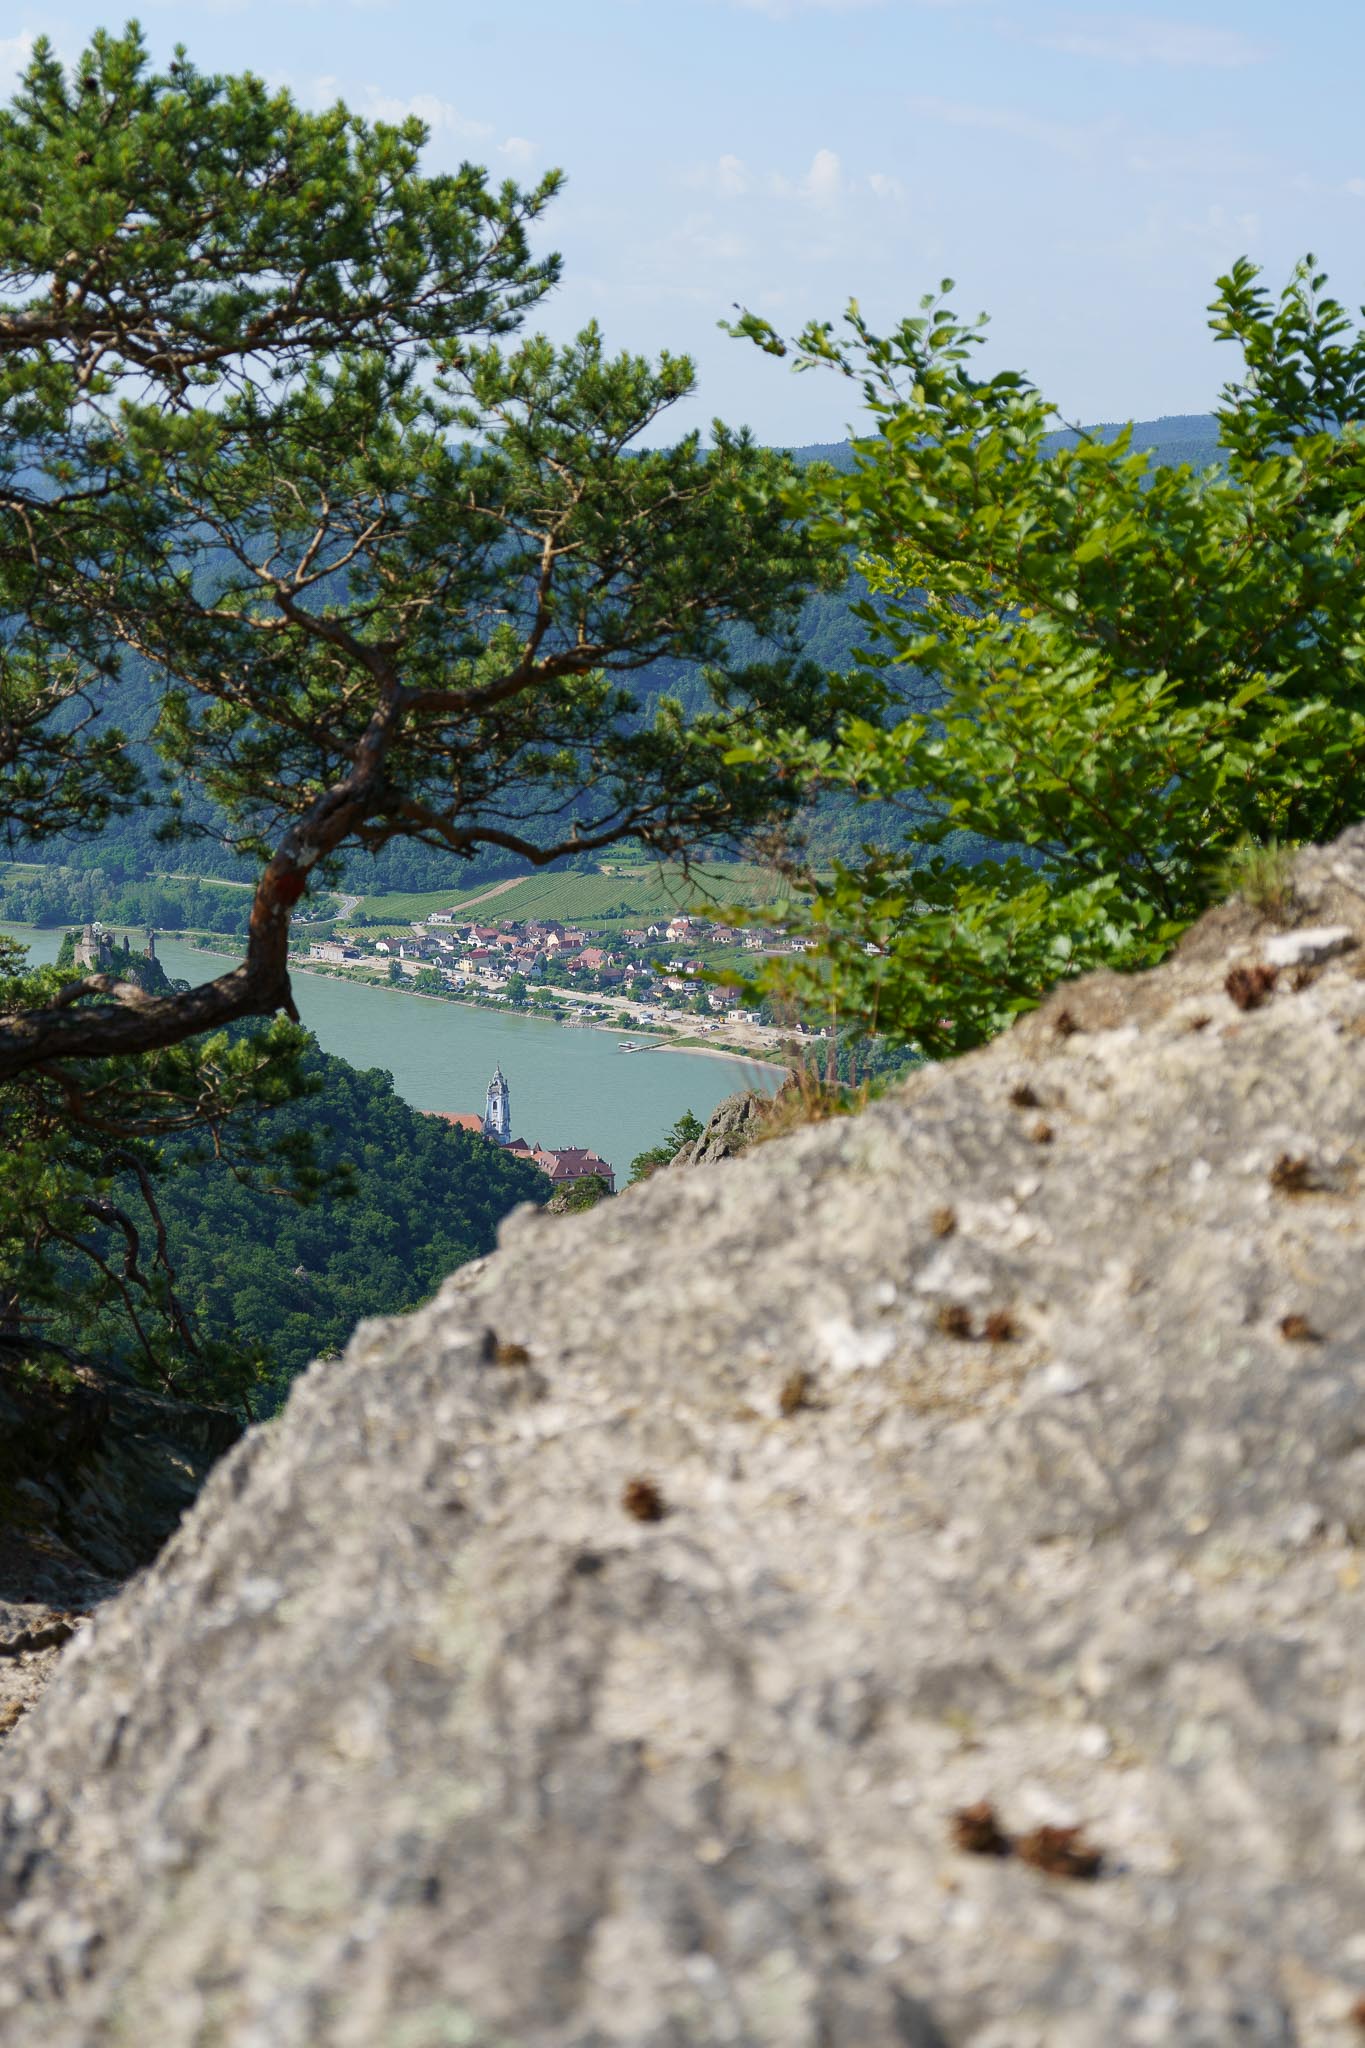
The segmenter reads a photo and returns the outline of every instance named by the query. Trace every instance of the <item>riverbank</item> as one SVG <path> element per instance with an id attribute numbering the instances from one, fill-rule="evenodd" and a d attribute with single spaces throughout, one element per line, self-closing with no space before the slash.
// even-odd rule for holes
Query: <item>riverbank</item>
<path id="1" fill-rule="evenodd" d="M 510 1081 L 515 1135 L 554 1148 L 581 1145 L 610 1160 L 624 1180 L 634 1157 L 655 1145 L 686 1111 L 704 1121 L 723 1098 L 746 1084 L 775 1093 L 786 1072 L 745 1052 L 649 1036 L 650 1044 L 678 1055 L 671 1059 L 621 1056 L 615 1045 L 625 1034 L 643 1041 L 648 1033 L 599 1023 L 593 1028 L 543 1028 L 556 1020 L 501 1004 L 484 1005 L 430 998 L 419 1006 L 409 993 L 373 979 L 323 973 L 300 966 L 294 992 L 302 1019 L 324 1049 L 358 1067 L 387 1069 L 400 1096 L 419 1110 L 482 1113 L 489 1076 L 498 1065 Z M 156 947 L 168 975 L 196 983 L 212 977 L 241 955 L 213 934 L 218 945 L 200 948 L 166 937 Z M 28 946 L 35 964 L 51 964 L 63 937 L 62 930 L 6 927 Z"/>
<path id="2" fill-rule="evenodd" d="M 771 1075 L 785 1081 L 793 1071 L 788 1064 L 759 1058 L 749 1052 L 704 1044 L 691 1040 L 675 1041 L 658 1041 L 658 1049 L 666 1052 L 683 1053 L 693 1056 L 737 1062 L 758 1072 Z M 602 1026 L 597 1028 L 610 1029 L 621 1035 L 619 1027 Z"/>
<path id="3" fill-rule="evenodd" d="M 570 1017 L 550 1008 L 528 1006 L 518 1010 L 506 1003 L 458 994 L 436 994 L 386 980 L 379 972 L 349 971 L 341 967 L 318 968 L 291 961 L 289 973 L 319 979 L 341 981 L 389 992 L 440 1005 L 453 1005 L 500 1014 L 508 1014 L 573 1030 L 590 1029 L 637 1040 L 649 1040 L 651 1049 L 735 1061 L 785 1078 L 791 1069 L 784 1063 L 765 1058 L 746 1046 L 732 1043 L 708 1044 L 690 1035 L 679 1038 L 662 1032 L 650 1024 L 613 1022 L 603 1017 Z M 224 954 L 219 957 L 236 959 L 238 955 Z M 206 955 L 216 949 L 203 949 Z"/>
<path id="4" fill-rule="evenodd" d="M 525 1006 L 513 1013 L 556 1023 L 571 1029 L 595 1028 L 628 1037 L 648 1039 L 660 1049 L 697 1052 L 753 1064 L 786 1075 L 790 1070 L 789 1062 L 771 1055 L 784 1053 L 790 1038 L 775 1028 L 755 1024 L 742 1026 L 741 1035 L 710 1043 L 690 1024 L 664 1025 L 641 1020 L 639 1006 L 626 998 L 600 993 L 584 993 L 564 989 L 561 1003 L 555 1007 Z M 388 979 L 389 962 L 371 957 L 351 966 L 335 965 L 316 967 L 291 959 L 291 972 L 379 987 L 437 1002 L 453 1002 L 498 1011 L 510 1008 L 493 991 L 474 981 L 463 991 L 440 994 L 412 987 L 413 976 L 397 983 Z M 566 1005 L 591 1006 L 593 1014 L 564 1014 Z"/>
<path id="5" fill-rule="evenodd" d="M 754 1043 L 728 1039 L 710 1044 L 691 1031 L 679 1036 L 648 1023 L 634 1021 L 635 1011 L 629 1024 L 612 1021 L 609 1016 L 569 1017 L 557 1009 L 530 1007 L 517 1011 L 495 1000 L 479 1000 L 482 990 L 471 995 L 437 995 L 385 979 L 386 965 L 381 961 L 362 962 L 355 968 L 313 965 L 291 958 L 289 974 L 382 990 L 437 1004 L 458 1004 L 499 1014 L 509 1013 L 571 1029 L 588 1028 L 649 1042 L 652 1049 L 732 1061 L 774 1078 L 779 1086 L 792 1070 L 789 1062 L 771 1056 L 778 1048 L 767 1040 L 767 1027 L 753 1026 Z M 203 960 L 221 959 L 236 964 L 245 956 L 242 948 L 223 945 L 221 933 L 187 931 L 172 936 L 163 934 L 158 942 L 164 954 L 165 945 L 182 946 Z M 5 926 L 11 930 L 37 936 L 50 930 L 59 944 L 63 928 Z M 109 925 L 110 932 L 136 940 L 141 936 L 136 927 Z M 609 995 L 588 999 L 609 1008 L 622 1000 Z M 491 895 L 512 885 L 502 884 Z M 204 938 L 218 942 L 205 945 Z"/>

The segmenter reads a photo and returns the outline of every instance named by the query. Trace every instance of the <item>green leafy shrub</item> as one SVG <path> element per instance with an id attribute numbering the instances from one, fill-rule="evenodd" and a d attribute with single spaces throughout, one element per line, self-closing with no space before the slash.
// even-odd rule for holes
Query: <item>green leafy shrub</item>
<path id="1" fill-rule="evenodd" d="M 703 1135 L 704 1126 L 688 1108 L 680 1117 L 657 1145 L 647 1149 L 632 1159 L 629 1185 L 645 1180 L 661 1169 L 667 1167 L 684 1145 L 694 1142 Z"/>
<path id="2" fill-rule="evenodd" d="M 842 1027 L 882 1033 L 937 1054 L 985 1039 L 1059 978 L 1096 966 L 1153 963 L 1222 889 L 1230 855 L 1329 838 L 1365 812 L 1365 587 L 1361 559 L 1365 509 L 1365 343 L 1308 259 L 1274 300 L 1245 260 L 1219 281 L 1212 331 L 1241 348 L 1244 369 L 1225 389 L 1218 416 L 1225 459 L 1206 468 L 1152 463 L 1127 432 L 1055 440 L 1056 412 L 1019 373 L 971 374 L 982 323 L 964 324 L 939 297 L 883 338 L 851 307 L 844 332 L 811 326 L 797 342 L 799 366 L 827 365 L 859 383 L 871 420 L 847 474 L 815 476 L 804 499 L 817 530 L 858 551 L 870 592 L 860 664 L 883 677 L 892 704 L 897 673 L 911 668 L 933 686 L 930 708 L 887 724 L 851 718 L 832 742 L 799 730 L 741 749 L 743 759 L 911 810 L 904 844 L 847 857 L 789 924 L 814 940 L 812 952 L 770 964 L 763 980 L 818 1006 Z M 738 328 L 776 354 L 787 348 L 765 322 L 747 315 Z"/>

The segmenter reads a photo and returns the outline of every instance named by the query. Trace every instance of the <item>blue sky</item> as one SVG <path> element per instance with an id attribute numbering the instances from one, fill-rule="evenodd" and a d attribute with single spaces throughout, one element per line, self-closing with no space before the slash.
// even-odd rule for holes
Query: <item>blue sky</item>
<path id="1" fill-rule="evenodd" d="M 1207 336 L 1204 313 L 1217 271 L 1246 251 L 1277 281 L 1311 247 L 1349 304 L 1365 298 L 1365 132 L 1358 105 L 1365 60 L 1365 7 L 1338 0 L 1291 8 L 1281 0 L 1213 0 L 1162 12 L 1028 0 L 481 0 L 143 0 L 139 13 L 158 57 L 182 39 L 202 68 L 253 69 L 314 103 L 340 96 L 359 111 L 389 116 L 415 109 L 430 123 L 433 168 L 469 158 L 527 179 L 553 163 L 570 176 L 545 235 L 565 255 L 565 283 L 538 323 L 564 336 L 595 315 L 615 347 L 690 351 L 702 383 L 688 423 L 718 414 L 776 442 L 835 439 L 850 419 L 847 386 L 787 369 L 718 333 L 716 322 L 742 301 L 789 330 L 811 315 L 836 316 L 850 295 L 888 324 L 947 274 L 965 310 L 992 313 L 991 359 L 1026 369 L 1073 420 L 1205 410 L 1232 362 Z M 126 12 L 79 0 L 5 0 L 0 13 L 0 86 L 9 86 L 28 39 L 42 31 L 69 57 L 99 24 L 119 26 Z"/>

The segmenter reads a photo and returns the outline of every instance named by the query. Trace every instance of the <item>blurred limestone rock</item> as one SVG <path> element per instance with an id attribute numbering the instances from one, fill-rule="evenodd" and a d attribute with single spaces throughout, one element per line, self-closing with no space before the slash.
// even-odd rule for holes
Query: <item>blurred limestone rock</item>
<path id="1" fill-rule="evenodd" d="M 1365 979 L 1365 832 L 1298 859 L 1293 910 L 1270 924 L 1241 902 L 1212 913 L 1156 973 L 1072 983 L 987 1050 L 919 1074 L 861 1116 L 807 1126 L 712 1173 L 664 1173 L 578 1219 L 514 1212 L 497 1254 L 460 1273 L 416 1316 L 368 1325 L 223 1461 L 163 1557 L 81 1631 L 0 1758 L 0 2039 L 22 2048 L 1062 2048 L 1353 2048 L 1365 1977 Z M 1011 1840 L 1079 1826 L 1103 1862 L 1086 1883 L 995 1853 L 983 1801 Z M 1296 928 L 1321 935 L 1304 949 L 1267 946 Z"/>

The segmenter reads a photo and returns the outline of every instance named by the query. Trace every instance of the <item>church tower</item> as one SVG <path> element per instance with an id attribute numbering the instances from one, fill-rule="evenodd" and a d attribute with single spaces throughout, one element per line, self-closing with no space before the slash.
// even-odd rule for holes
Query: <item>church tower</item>
<path id="1" fill-rule="evenodd" d="M 510 1090 L 498 1065 L 488 1086 L 483 1124 L 484 1135 L 493 1142 L 504 1145 L 510 1141 L 512 1134 L 510 1111 Z"/>

